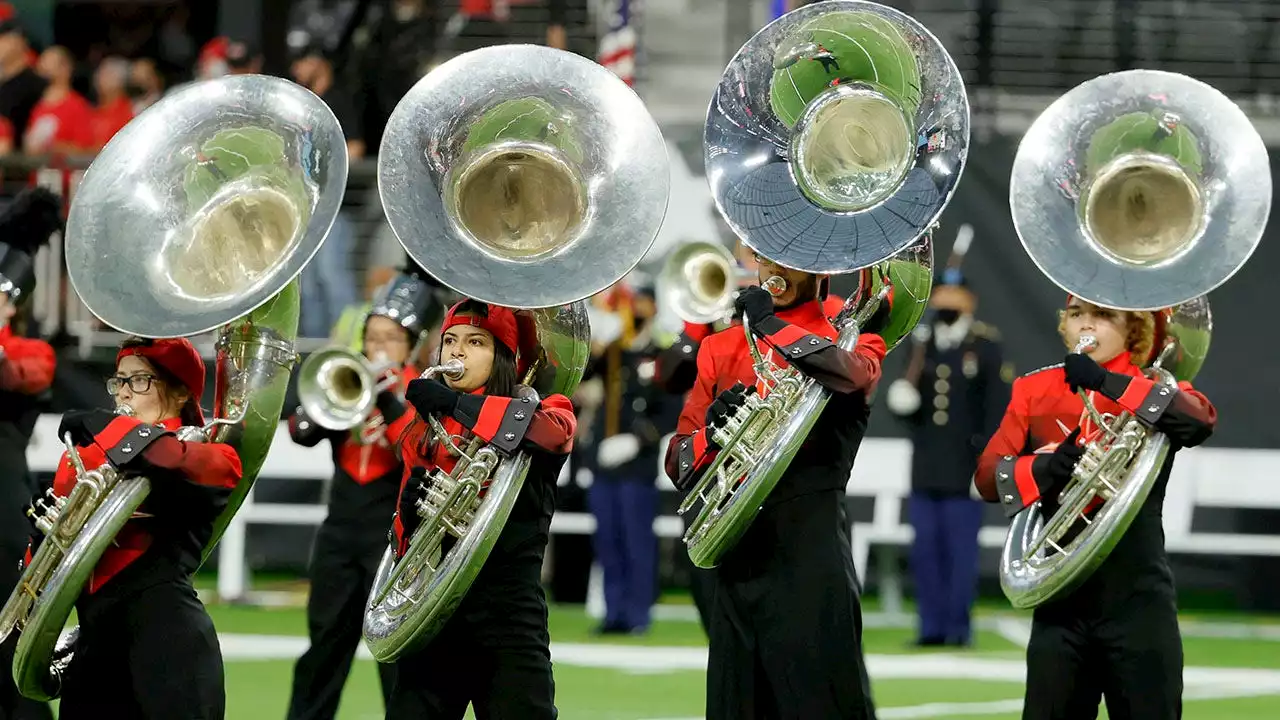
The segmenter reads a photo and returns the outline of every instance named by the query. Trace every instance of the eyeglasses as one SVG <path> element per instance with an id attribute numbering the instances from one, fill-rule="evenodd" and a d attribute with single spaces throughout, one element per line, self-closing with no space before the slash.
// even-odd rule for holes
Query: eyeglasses
<path id="1" fill-rule="evenodd" d="M 106 379 L 106 387 L 109 395 L 116 396 L 126 382 L 133 393 L 139 394 L 149 392 L 153 381 L 157 378 L 153 375 L 147 374 L 137 374 L 127 377 L 112 376 Z"/>

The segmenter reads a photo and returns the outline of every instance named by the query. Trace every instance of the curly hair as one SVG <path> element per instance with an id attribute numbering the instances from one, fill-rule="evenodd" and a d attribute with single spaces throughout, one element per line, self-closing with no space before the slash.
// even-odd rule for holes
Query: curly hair
<path id="1" fill-rule="evenodd" d="M 1130 352 L 1133 362 L 1138 365 L 1145 365 L 1151 360 L 1150 356 L 1155 343 L 1155 317 L 1152 312 L 1144 311 L 1119 311 L 1124 313 L 1127 317 L 1128 332 L 1126 339 L 1126 349 Z M 1059 311 L 1058 333 L 1068 348 L 1072 346 L 1066 335 L 1066 311 Z"/>

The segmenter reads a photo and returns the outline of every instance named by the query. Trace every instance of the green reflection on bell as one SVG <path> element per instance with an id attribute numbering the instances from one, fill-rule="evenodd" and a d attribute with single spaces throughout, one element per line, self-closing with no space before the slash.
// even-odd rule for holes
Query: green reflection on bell
<path id="1" fill-rule="evenodd" d="M 1094 132 L 1086 149 L 1082 198 L 1077 207 L 1091 239 L 1108 254 L 1129 263 L 1157 263 L 1179 254 L 1193 243 L 1202 229 L 1203 209 L 1198 182 L 1203 170 L 1203 160 L 1197 136 L 1172 112 L 1154 111 L 1129 113 L 1119 117 Z"/>
<path id="2" fill-rule="evenodd" d="M 795 134 L 792 139 L 792 166 L 802 191 L 819 206 L 836 211 L 859 211 L 880 203 L 897 189 L 913 163 L 916 147 L 915 115 L 921 103 L 921 77 L 917 59 L 902 28 L 883 16 L 861 12 L 837 12 L 818 17 L 800 26 L 778 46 L 770 90 L 771 109 Z"/>
<path id="3" fill-rule="evenodd" d="M 458 164 L 450 170 L 445 189 L 445 201 L 453 218 L 485 249 L 503 258 L 529 260 L 558 250 L 577 237 L 587 215 L 586 185 L 579 172 L 583 151 L 569 117 L 540 97 L 507 100 L 487 110 L 469 126 Z"/>
<path id="4" fill-rule="evenodd" d="M 159 258 L 163 275 L 187 295 L 211 300 L 237 297 L 260 279 L 300 240 L 301 232 L 309 220 L 311 206 L 301 168 L 293 165 L 287 154 L 285 140 L 277 133 L 259 126 L 221 130 L 197 149 L 184 169 L 183 184 L 189 216 L 162 248 Z"/>

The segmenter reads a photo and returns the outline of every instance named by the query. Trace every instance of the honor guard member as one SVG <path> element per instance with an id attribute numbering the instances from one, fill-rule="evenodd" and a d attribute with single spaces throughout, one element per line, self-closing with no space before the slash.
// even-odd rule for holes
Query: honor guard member
<path id="1" fill-rule="evenodd" d="M 21 315 L 36 287 L 35 257 L 39 250 L 61 226 L 61 203 L 57 196 L 43 188 L 21 191 L 0 219 L 0 569 L 0 592 L 7 598 L 20 578 L 19 564 L 29 540 L 29 526 L 24 517 L 25 505 L 35 491 L 29 475 L 26 452 L 39 412 L 39 399 L 52 385 L 56 363 L 54 349 L 43 340 L 23 337 Z M 30 716 L 51 717 L 46 706 L 19 697 L 10 672 L 0 672 L 0 719 L 14 718 L 18 707 Z M 0 650 L 0 668 L 10 668 L 14 643 L 11 639 Z"/>
<path id="2" fill-rule="evenodd" d="M 378 383 L 394 377 L 398 381 L 378 394 L 375 409 L 365 421 L 345 432 L 320 428 L 299 406 L 288 423 L 293 441 L 309 448 L 327 439 L 331 447 L 336 472 L 329 487 L 328 513 L 316 536 L 310 570 L 311 582 L 307 610 L 310 646 L 296 664 L 288 716 L 292 720 L 333 719 L 362 634 L 365 605 L 384 549 L 388 522 L 394 515 L 404 465 L 387 435 L 386 417 L 398 418 L 403 412 L 403 396 L 408 383 L 418 374 L 410 358 L 424 330 L 440 310 L 431 280 L 406 271 L 385 286 L 374 299 L 360 331 L 363 355 L 379 374 Z M 378 668 L 384 702 L 390 697 L 394 665 L 379 663 Z"/>
<path id="3" fill-rule="evenodd" d="M 597 522 L 594 550 L 603 572 L 606 616 L 598 631 L 603 634 L 642 634 L 648 630 L 651 608 L 657 596 L 657 539 L 652 526 L 658 510 L 658 491 L 655 483 L 662 438 L 676 426 L 680 402 L 655 384 L 656 354 L 651 337 L 656 310 L 654 288 L 642 282 L 632 289 L 616 285 L 609 303 L 622 324 L 622 334 L 607 346 L 588 372 L 603 382 L 603 403 L 595 415 L 591 436 L 595 444 L 592 485 L 589 490 L 589 506 Z"/>
<path id="4" fill-rule="evenodd" d="M 868 398 L 878 382 L 887 346 L 879 335 L 864 331 L 853 351 L 843 351 L 831 342 L 837 336 L 822 303 L 820 276 L 784 268 L 759 257 L 758 281 L 776 276 L 786 281 L 786 289 L 775 298 L 759 286 L 743 289 L 736 304 L 758 334 L 757 347 L 781 366 L 791 365 L 831 390 L 831 398 L 797 455 L 740 541 L 709 574 L 714 578 L 709 625 L 710 649 L 707 682 L 707 720 L 747 720 L 767 717 L 874 718 L 874 708 L 862 653 L 859 590 L 851 550 L 845 489 L 869 416 Z M 733 327 L 704 339 L 698 352 L 696 381 L 688 396 L 666 456 L 666 471 L 681 490 L 691 488 L 719 450 L 712 436 L 756 388 L 757 380 L 742 328 Z"/>
<path id="5" fill-rule="evenodd" d="M 412 380 L 406 394 L 409 409 L 389 426 L 388 435 L 397 443 L 407 466 L 391 535 L 402 558 L 422 518 L 415 508 L 423 495 L 422 481 L 433 470 L 452 471 L 457 459 L 452 449 L 439 444 L 421 416 L 436 414 L 445 430 L 464 447 L 475 437 L 505 452 L 528 451 L 531 462 L 523 486 L 491 552 L 466 595 L 439 633 L 422 648 L 395 661 L 396 679 L 386 717 L 461 720 L 471 704 L 477 718 L 550 720 L 556 717 L 546 605 L 540 576 L 554 508 L 557 479 L 572 447 L 577 424 L 569 398 L 555 393 L 535 401 L 524 395 L 517 381 L 528 360 L 519 357 L 520 339 L 517 318 L 510 309 L 466 299 L 451 308 L 443 320 L 439 359 L 461 361 L 466 371 L 458 378 Z"/>
<path id="6" fill-rule="evenodd" d="M 971 610 L 978 588 L 978 538 L 984 505 L 971 496 L 972 479 L 979 455 L 998 426 L 1009 398 L 1012 368 L 1003 361 L 1001 344 L 995 329 L 973 319 L 977 301 L 958 268 L 949 268 L 934 281 L 928 320 L 917 328 L 912 360 L 905 376 L 890 385 L 886 394 L 887 408 L 907 424 L 913 448 L 908 514 L 915 533 L 910 564 L 915 583 L 919 622 L 917 646 L 966 646 L 972 641 Z"/>
<path id="7" fill-rule="evenodd" d="M 183 427 L 204 427 L 204 417 L 199 404 L 206 381 L 205 365 L 188 339 L 126 339 L 119 347 L 114 375 L 105 382 L 119 409 L 128 406 L 133 415 L 98 409 L 65 413 L 58 429 L 58 437 L 70 435 L 86 468 L 97 468 L 109 462 L 127 476 L 147 476 L 152 489 L 133 518 L 126 523 L 96 564 L 75 606 L 80 625 L 71 660 L 61 678 L 59 717 L 65 720 L 121 718 L 148 720 L 225 717 L 224 668 L 214 625 L 191 583 L 218 518 L 243 472 L 237 452 L 228 444 L 183 441 L 175 434 Z M 52 495 L 65 498 L 77 484 L 77 473 L 65 452 L 53 477 Z"/>
<path id="8" fill-rule="evenodd" d="M 1164 545 L 1162 508 L 1169 475 L 1178 449 L 1200 445 L 1211 436 L 1217 419 L 1213 404 L 1185 381 L 1172 390 L 1144 377 L 1141 366 L 1151 358 L 1154 332 L 1153 313 L 1110 310 L 1070 297 L 1059 322 L 1059 332 L 1068 348 L 1075 348 L 1082 334 L 1096 337 L 1096 347 L 1084 354 L 1069 353 L 1062 362 L 1016 379 L 1011 400 L 998 429 L 979 459 L 975 483 L 984 500 L 1001 503 L 1010 517 L 1040 499 L 1049 515 L 1084 451 L 1079 441 L 1095 431 L 1077 391 L 1086 391 L 1101 414 L 1127 412 L 1170 438 L 1172 448 L 1146 501 L 1110 555 L 1078 589 L 1035 608 L 1028 657 L 1024 720 L 1075 720 L 1096 718 L 1102 697 L 1111 720 L 1174 720 L 1181 717 L 1183 655 L 1177 616 L 1176 595 Z"/>

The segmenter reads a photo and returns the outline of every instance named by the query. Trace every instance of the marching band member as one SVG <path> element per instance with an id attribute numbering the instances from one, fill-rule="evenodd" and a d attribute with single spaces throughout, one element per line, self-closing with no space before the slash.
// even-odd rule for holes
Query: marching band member
<path id="1" fill-rule="evenodd" d="M 845 504 L 845 487 L 869 417 L 868 397 L 879 381 L 886 345 L 878 335 L 864 332 L 852 352 L 842 351 L 831 342 L 837 335 L 823 307 L 821 277 L 783 267 L 758 257 L 760 283 L 775 275 L 786 281 L 786 289 L 775 298 L 759 286 L 743 289 L 736 303 L 759 338 L 756 345 L 779 366 L 790 364 L 832 391 L 831 399 L 800 451 L 737 546 L 726 554 L 714 572 L 715 584 L 709 621 L 710 651 L 707 682 L 707 720 L 745 720 L 764 717 L 873 718 L 874 710 L 861 647 L 861 614 Z M 712 434 L 743 403 L 745 394 L 759 391 L 742 328 L 731 328 L 705 338 L 697 355 L 697 380 L 688 397 L 666 457 L 668 474 L 681 489 L 691 489 L 718 450 Z"/>
<path id="2" fill-rule="evenodd" d="M 1077 590 L 1036 608 L 1027 656 L 1028 668 L 1024 720 L 1073 720 L 1096 717 L 1103 696 L 1112 720 L 1171 720 L 1180 717 L 1183 659 L 1173 580 L 1164 547 L 1161 506 L 1177 448 L 1199 446 L 1212 434 L 1217 414 L 1211 402 L 1184 381 L 1171 393 L 1144 376 L 1139 363 L 1150 357 L 1155 329 L 1152 313 L 1111 310 L 1071 297 L 1059 322 L 1059 332 L 1068 348 L 1074 348 L 1082 334 L 1096 337 L 1096 347 L 1085 354 L 1067 354 L 1063 363 L 1029 373 L 1014 382 L 1010 404 L 998 429 L 979 459 L 974 483 L 985 500 L 1002 503 L 1010 517 L 1043 497 L 1050 513 L 1084 451 L 1078 440 L 1093 430 L 1076 389 L 1087 391 L 1101 414 L 1127 411 L 1169 437 L 1173 447 L 1147 500 L 1110 555 Z"/>
<path id="3" fill-rule="evenodd" d="M 386 418 L 404 414 L 401 399 L 409 381 L 417 375 L 410 356 L 435 308 L 434 285 L 417 274 L 406 272 L 386 285 L 374 300 L 360 330 L 363 356 L 384 369 L 377 381 L 396 376 L 400 382 L 378 394 L 377 407 L 366 421 L 349 431 L 330 431 L 319 426 L 299 406 L 289 421 L 290 437 L 299 444 L 310 448 L 327 439 L 331 445 L 336 472 L 329 490 L 328 512 L 316 535 L 310 570 L 311 582 L 307 610 L 310 646 L 296 664 L 288 717 L 292 720 L 334 718 L 361 636 L 365 605 L 386 543 L 386 520 L 394 515 L 404 465 L 387 435 Z M 384 702 L 389 698 L 393 682 L 393 665 L 378 664 Z"/>
<path id="4" fill-rule="evenodd" d="M 0 529 L 0 591 L 7 598 L 20 578 L 19 564 L 29 540 L 28 525 L 23 519 L 23 509 L 34 489 L 29 476 L 26 452 L 39 410 L 37 398 L 51 387 L 55 373 L 56 361 L 54 350 L 44 341 L 23 336 L 19 305 L 31 296 L 36 286 L 35 257 L 39 249 L 61 225 L 61 200 L 47 190 L 33 189 L 20 192 L 0 221 Z M 0 718 L 14 718 L 20 712 L 39 717 L 51 717 L 46 705 L 20 698 L 10 673 L 2 672 L 0 679 Z M 11 640 L 0 651 L 0 667 L 10 667 L 14 644 Z"/>
<path id="5" fill-rule="evenodd" d="M 79 636 L 70 665 L 62 678 L 59 717 L 65 719 L 114 717 L 162 720 L 223 718 L 225 703 L 223 663 L 214 626 L 191 583 L 216 520 L 241 476 L 241 462 L 230 445 L 182 441 L 174 434 L 180 427 L 205 425 L 199 403 L 206 381 L 205 366 L 196 348 L 186 339 L 128 339 L 119 348 L 114 376 L 107 379 L 107 389 L 118 405 L 132 408 L 132 417 L 100 409 L 66 412 L 58 429 L 59 438 L 69 433 L 87 469 L 109 463 L 124 473 L 149 477 L 152 489 L 134 519 L 129 520 L 99 561 L 77 603 Z M 65 453 L 53 478 L 52 493 L 65 498 L 76 484 L 76 471 Z"/>
<path id="6" fill-rule="evenodd" d="M 421 518 L 414 507 L 421 496 L 421 481 L 435 468 L 450 472 L 456 461 L 452 450 L 439 444 L 421 417 L 430 413 L 439 416 L 444 427 L 463 446 L 474 436 L 506 452 L 525 451 L 531 454 L 531 466 L 514 507 L 492 551 L 466 596 L 440 633 L 422 649 L 396 661 L 396 679 L 386 718 L 424 717 L 462 720 L 470 703 L 478 718 L 554 719 L 556 715 L 545 598 L 539 580 L 555 502 L 555 482 L 572 446 L 577 424 L 569 398 L 554 393 L 536 402 L 518 392 L 519 333 L 516 315 L 507 308 L 466 299 L 450 308 L 441 327 L 440 360 L 460 359 L 466 370 L 459 379 L 412 380 L 405 395 L 411 409 L 389 426 L 388 434 L 398 439 L 406 467 L 392 534 L 402 557 Z"/>

